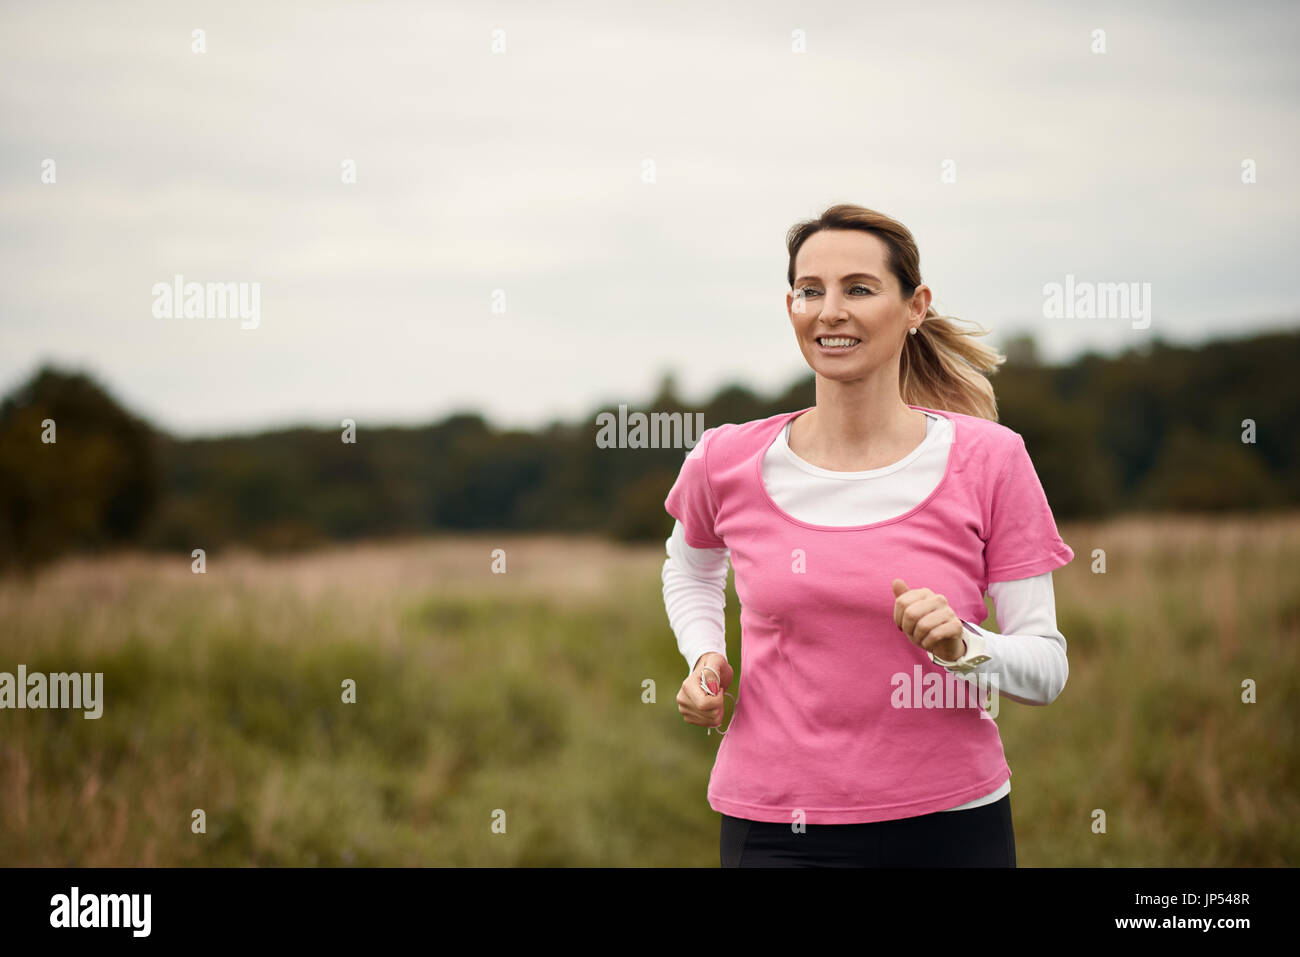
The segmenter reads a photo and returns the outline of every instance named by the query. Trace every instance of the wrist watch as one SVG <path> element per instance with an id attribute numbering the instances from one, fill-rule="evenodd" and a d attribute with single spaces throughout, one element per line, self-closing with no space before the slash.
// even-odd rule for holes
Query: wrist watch
<path id="1" fill-rule="evenodd" d="M 966 653 L 955 661 L 948 661 L 938 657 L 931 652 L 930 657 L 933 662 L 953 672 L 966 673 L 973 671 L 984 662 L 990 660 L 990 656 L 985 653 L 986 643 L 982 633 L 971 624 L 963 620 L 962 623 L 966 631 L 964 638 L 966 645 Z"/>

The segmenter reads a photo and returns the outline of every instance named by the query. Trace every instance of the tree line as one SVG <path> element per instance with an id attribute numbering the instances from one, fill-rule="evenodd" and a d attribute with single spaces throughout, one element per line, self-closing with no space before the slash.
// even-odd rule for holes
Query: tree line
<path id="1" fill-rule="evenodd" d="M 684 448 L 600 448 L 597 415 L 617 411 L 618 401 L 595 409 L 580 423 L 553 423 L 536 431 L 500 430 L 474 412 L 461 412 L 422 427 L 357 426 L 354 442 L 343 442 L 343 428 L 298 428 L 216 438 L 180 440 L 120 406 L 107 389 L 84 373 L 44 366 L 0 403 L 0 567 L 32 568 L 70 550 L 95 551 L 124 545 L 167 550 L 215 549 L 236 542 L 267 550 L 290 550 L 336 541 L 448 531 L 492 530 L 600 533 L 624 541 L 663 540 L 673 524 L 662 503 L 682 464 Z M 1010 359 L 993 376 L 1001 423 L 1023 435 L 1058 522 L 1135 511 L 1253 511 L 1291 507 L 1300 502 L 1295 432 L 1300 396 L 1293 377 L 1300 355 L 1300 332 L 1283 332 L 1186 347 L 1157 340 L 1113 358 L 1089 353 L 1061 366 L 1038 362 L 1031 338 L 1014 339 L 1005 349 Z M 704 426 L 742 422 L 816 404 L 811 374 L 777 395 L 763 396 L 738 383 L 723 387 L 704 405 L 684 405 L 670 375 L 639 411 L 703 415 Z"/>

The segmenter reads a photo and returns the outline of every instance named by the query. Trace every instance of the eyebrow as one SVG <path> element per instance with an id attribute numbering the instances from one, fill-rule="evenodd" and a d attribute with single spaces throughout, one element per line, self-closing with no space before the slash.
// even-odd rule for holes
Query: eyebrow
<path id="1" fill-rule="evenodd" d="M 880 283 L 879 277 L 869 273 L 852 273 L 841 278 L 845 279 L 864 278 Z M 819 276 L 801 276 L 795 279 L 796 284 L 805 280 L 814 280 L 821 281 Z"/>

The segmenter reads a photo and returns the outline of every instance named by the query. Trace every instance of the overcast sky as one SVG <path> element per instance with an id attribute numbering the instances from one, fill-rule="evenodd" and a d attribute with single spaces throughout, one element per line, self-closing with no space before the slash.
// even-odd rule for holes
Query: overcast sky
<path id="1" fill-rule="evenodd" d="M 7 393 L 47 360 L 91 372 L 132 409 L 181 436 L 311 423 L 419 424 L 465 408 L 520 428 L 587 415 L 599 404 L 644 408 L 663 374 L 672 372 L 690 402 L 731 381 L 771 392 L 809 373 L 785 316 L 785 230 L 834 202 L 855 202 L 896 216 L 914 232 L 938 311 L 992 327 L 992 345 L 1031 330 L 1047 359 L 1066 359 L 1089 347 L 1109 354 L 1159 335 L 1181 343 L 1296 326 L 1300 310 L 1296 3 L 1044 4 L 873 4 L 800 0 L 726 3 L 50 2 L 0 5 L 0 391 Z M 1127 318 L 1044 318 L 1043 285 L 1079 281 L 1151 283 L 1152 324 L 1140 330 Z M 155 283 L 185 281 L 260 284 L 259 322 L 154 316 Z M 1242 184 L 1244 160 L 1253 160 L 1257 183 Z"/>

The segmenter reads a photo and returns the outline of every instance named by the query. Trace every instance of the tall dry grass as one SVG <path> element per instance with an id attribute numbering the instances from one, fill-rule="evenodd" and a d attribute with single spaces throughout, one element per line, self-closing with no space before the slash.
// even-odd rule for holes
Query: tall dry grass
<path id="1" fill-rule="evenodd" d="M 0 670 L 104 672 L 104 715 L 96 721 L 67 710 L 0 710 L 0 862 L 9 865 L 426 865 L 717 866 L 717 818 L 704 793 L 718 738 L 683 722 L 673 700 L 686 670 L 661 605 L 662 550 L 556 537 L 475 536 L 373 544 L 275 560 L 237 552 L 209 555 L 207 575 L 192 575 L 189 558 L 130 554 L 64 561 L 30 582 L 0 579 Z M 1003 700 L 998 720 L 1009 762 L 1019 862 L 1023 866 L 1289 866 L 1297 862 L 1296 651 L 1300 630 L 1300 515 L 1257 518 L 1141 518 L 1061 528 L 1078 557 L 1054 576 L 1059 625 L 1069 644 L 1070 682 L 1056 703 L 1041 709 Z M 732 661 L 739 665 L 738 605 L 728 584 L 728 635 Z M 506 549 L 507 574 L 490 573 L 494 548 Z M 339 701 L 344 678 L 357 682 L 357 704 Z M 1258 683 L 1258 703 L 1241 703 L 1244 679 Z M 206 811 L 207 833 L 191 833 L 191 811 Z M 656 681 L 657 702 L 642 703 L 643 680 Z M 1105 550 L 1106 573 L 1092 571 L 1094 548 Z M 495 809 L 506 811 L 506 833 L 491 830 Z M 1092 830 L 1097 809 L 1106 812 L 1106 833 Z"/>

